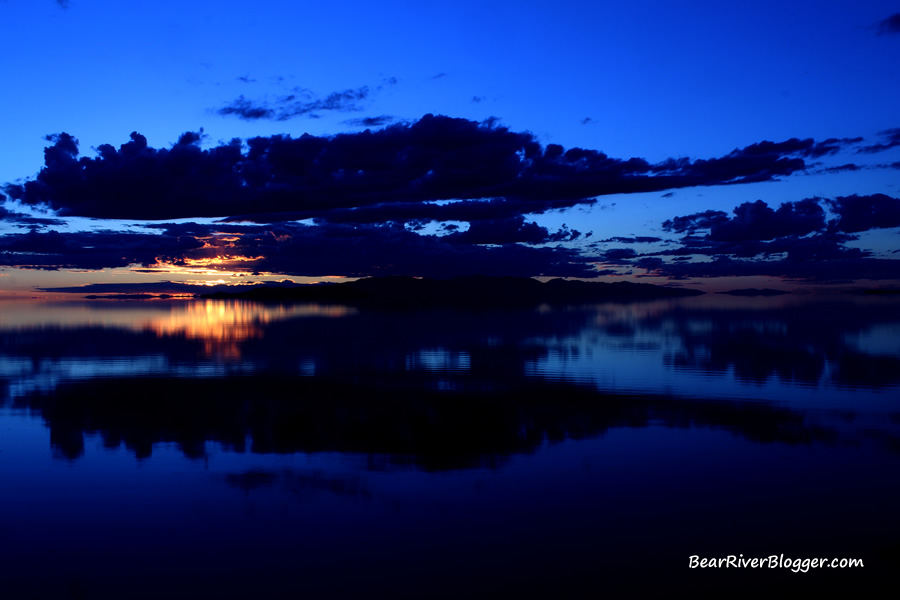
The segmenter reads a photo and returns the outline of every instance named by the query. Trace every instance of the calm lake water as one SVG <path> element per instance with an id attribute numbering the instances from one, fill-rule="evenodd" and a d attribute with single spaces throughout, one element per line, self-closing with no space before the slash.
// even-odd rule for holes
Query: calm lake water
<path id="1" fill-rule="evenodd" d="M 730 590 L 749 585 L 812 591 L 846 585 L 862 588 L 900 567 L 900 301 L 888 297 L 743 298 L 711 295 L 686 299 L 509 311 L 392 311 L 312 304 L 271 305 L 224 300 L 15 302 L 0 303 L 0 596 L 5 598 L 594 597 L 613 592 Z M 742 554 L 746 557 L 863 558 L 863 569 L 689 569 L 689 556 L 716 558 Z"/>

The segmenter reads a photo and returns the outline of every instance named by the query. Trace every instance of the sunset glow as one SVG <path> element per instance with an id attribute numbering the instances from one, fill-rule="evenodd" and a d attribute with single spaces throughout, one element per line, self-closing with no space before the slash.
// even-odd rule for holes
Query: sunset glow
<path id="1" fill-rule="evenodd" d="M 123 600 L 223 598 L 560 599 L 723 595 L 876 598 L 898 573 L 900 518 L 900 5 L 897 0 L 479 1 L 0 0 L 3 27 L 0 188 L 0 515 L 0 598 Z M 727 568 L 764 557 L 785 557 L 776 568 Z M 854 562 L 828 569 L 826 557 Z"/>
<path id="2" fill-rule="evenodd" d="M 730 9 L 759 27 L 721 38 L 716 19 L 695 7 L 690 27 L 700 64 L 689 60 L 659 71 L 658 57 L 684 41 L 663 24 L 684 17 L 663 6 L 636 17 L 621 6 L 623 28 L 608 29 L 601 40 L 565 11 L 556 16 L 582 35 L 543 31 L 559 45 L 629 42 L 631 61 L 598 64 L 568 51 L 542 76 L 558 84 L 538 86 L 557 109 L 551 112 L 521 103 L 520 80 L 501 70 L 489 81 L 470 80 L 468 64 L 453 78 L 408 63 L 405 78 L 375 70 L 358 76 L 375 79 L 328 93 L 285 87 L 285 75 L 273 71 L 260 78 L 229 73 L 199 85 L 209 99 L 189 118 L 180 107 L 161 121 L 136 114 L 133 126 L 101 130 L 73 115 L 48 133 L 37 114 L 23 122 L 42 147 L 23 139 L 17 156 L 33 165 L 0 179 L 0 272 L 33 273 L 0 279 L 2 293 L 75 293 L 103 281 L 105 293 L 153 293 L 165 282 L 148 278 L 161 274 L 207 287 L 340 277 L 401 276 L 440 278 L 481 275 L 643 282 L 717 292 L 752 287 L 792 290 L 867 288 L 890 290 L 900 285 L 900 261 L 895 253 L 900 214 L 895 178 L 900 160 L 900 130 L 894 122 L 900 84 L 883 76 L 860 82 L 857 72 L 834 70 L 835 56 L 810 65 L 807 54 L 798 57 L 799 72 L 776 83 L 758 76 L 749 90 L 739 76 L 716 82 L 717 94 L 697 93 L 696 72 L 779 72 L 768 63 L 797 54 L 795 30 L 831 53 L 842 47 L 855 63 L 890 71 L 891 46 L 898 40 L 886 3 L 816 12 L 822 20 L 843 33 L 839 45 L 809 19 L 771 21 L 757 5 Z M 639 94 L 639 103 L 595 87 L 602 81 L 619 82 L 621 90 L 647 69 L 665 81 L 666 94 Z M 832 86 L 856 90 L 855 98 L 867 98 L 864 111 L 848 109 L 854 100 L 831 92 Z M 634 24 L 647 18 L 663 29 L 654 34 Z M 88 17 L 74 9 L 54 18 L 79 21 Z M 149 277 L 118 278 L 121 268 Z M 198 126 L 199 115 L 213 122 L 210 130 Z M 842 10 L 859 15 L 850 28 Z M 379 112 L 351 120 L 348 113 Z M 449 84 L 457 95 L 436 92 Z M 561 71 L 585 76 L 559 79 Z M 183 79 L 203 80 L 198 71 Z M 415 100 L 428 89 L 427 103 Z"/>

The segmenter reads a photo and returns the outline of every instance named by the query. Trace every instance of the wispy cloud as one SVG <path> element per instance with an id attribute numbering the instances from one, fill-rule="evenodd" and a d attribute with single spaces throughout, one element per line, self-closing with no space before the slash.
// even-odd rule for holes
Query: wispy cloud
<path id="1" fill-rule="evenodd" d="M 379 115 L 381 116 L 365 117 L 346 120 L 341 123 L 353 126 L 360 127 L 383 127 L 396 121 L 398 118 L 388 115 Z"/>
<path id="2" fill-rule="evenodd" d="M 225 116 L 236 116 L 245 120 L 258 120 L 262 119 L 284 121 L 297 117 L 318 118 L 322 112 L 353 112 L 363 110 L 361 102 L 370 97 L 370 89 L 366 86 L 359 88 L 333 92 L 323 98 L 317 96 L 309 90 L 298 88 L 291 94 L 272 100 L 249 100 L 242 95 L 227 105 L 216 110 L 218 114 Z"/>
<path id="3" fill-rule="evenodd" d="M 900 13 L 896 13 L 879 22 L 878 27 L 878 34 L 881 35 L 900 34 Z"/>
<path id="4" fill-rule="evenodd" d="M 891 149 L 900 146 L 900 128 L 894 128 L 880 131 L 879 133 L 883 141 L 878 143 L 865 146 L 858 149 L 857 152 L 862 153 L 877 153 Z"/>
<path id="5" fill-rule="evenodd" d="M 159 260 L 182 261 L 186 253 L 200 251 L 204 245 L 201 240 L 191 237 L 167 236 L 116 231 L 103 231 L 64 233 L 53 230 L 46 232 L 31 231 L 21 234 L 9 234 L 0 236 L 0 265 L 47 270 L 56 270 L 64 268 L 97 269 L 126 266 L 132 264 L 152 265 Z"/>

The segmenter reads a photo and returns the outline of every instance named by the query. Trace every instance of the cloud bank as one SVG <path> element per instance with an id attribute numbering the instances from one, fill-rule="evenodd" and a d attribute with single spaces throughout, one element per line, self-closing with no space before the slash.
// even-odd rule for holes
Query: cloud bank
<path id="1" fill-rule="evenodd" d="M 861 279 L 887 280 L 900 278 L 900 261 L 852 245 L 860 232 L 900 227 L 900 199 L 881 194 L 863 196 L 853 195 L 832 199 L 812 198 L 785 203 L 774 209 L 761 200 L 741 204 L 729 215 L 722 211 L 710 210 L 674 218 L 664 222 L 661 227 L 667 232 L 684 234 L 676 248 L 618 257 L 627 258 L 626 262 L 649 269 L 653 274 L 682 279 L 726 276 L 759 275 L 820 282 L 849 282 Z M 675 259 L 666 262 L 662 257 Z"/>
<path id="2" fill-rule="evenodd" d="M 424 214 L 434 210 L 426 203 L 445 200 L 489 200 L 515 203 L 521 215 L 590 202 L 600 195 L 668 190 L 687 187 L 768 181 L 808 169 L 807 160 L 835 153 L 849 141 L 832 139 L 817 143 L 812 139 L 757 143 L 713 159 L 672 158 L 654 165 L 641 158 L 616 159 L 596 150 L 539 144 L 532 134 L 513 132 L 490 121 L 485 123 L 428 114 L 416 122 L 395 124 L 381 129 L 323 137 L 304 135 L 298 138 L 282 135 L 239 140 L 203 150 L 199 133 L 186 132 L 172 148 L 155 149 L 136 131 L 118 149 L 106 143 L 97 148 L 97 157 L 80 157 L 77 140 L 67 132 L 47 137 L 53 144 L 45 150 L 45 164 L 34 181 L 4 187 L 7 195 L 26 204 L 53 208 L 64 216 L 152 220 L 249 215 L 291 214 L 293 218 L 328 218 L 330 211 L 419 204 Z"/>
<path id="3" fill-rule="evenodd" d="M 154 148 L 136 131 L 121 146 L 99 145 L 94 157 L 80 155 L 78 141 L 67 132 L 49 136 L 42 169 L 34 179 L 2 187 L 6 196 L 26 206 L 52 209 L 61 217 L 146 220 L 143 231 L 40 232 L 38 228 L 59 224 L 0 208 L 0 219 L 32 232 L 0 235 L 0 265 L 37 269 L 209 264 L 220 270 L 305 276 L 415 275 L 445 277 L 474 274 L 530 276 L 592 277 L 601 274 L 645 274 L 680 279 L 726 275 L 770 275 L 823 282 L 862 277 L 878 279 L 900 278 L 899 262 L 853 245 L 862 232 L 900 227 L 900 200 L 883 194 L 806 199 L 771 207 L 762 200 L 741 204 L 730 213 L 713 209 L 672 217 L 658 225 L 667 236 L 618 236 L 587 244 L 590 235 L 563 225 L 554 231 L 533 221 L 534 215 L 594 203 L 602 195 L 670 191 L 682 188 L 770 181 L 820 168 L 819 159 L 849 149 L 872 154 L 900 145 L 897 129 L 884 130 L 878 143 L 860 147 L 861 138 L 791 139 L 780 142 L 763 141 L 711 159 L 671 158 L 655 164 L 640 158 L 615 158 L 597 150 L 540 144 L 532 133 L 510 131 L 492 119 L 482 122 L 426 114 L 421 120 L 327 137 L 274 135 L 205 146 L 202 132 L 186 132 L 170 148 Z M 166 220 L 219 218 L 215 225 Z"/>

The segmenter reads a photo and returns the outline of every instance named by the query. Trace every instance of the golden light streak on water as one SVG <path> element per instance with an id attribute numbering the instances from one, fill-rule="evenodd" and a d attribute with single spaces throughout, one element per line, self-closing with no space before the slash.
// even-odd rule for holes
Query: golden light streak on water
<path id="1" fill-rule="evenodd" d="M 312 303 L 277 305 L 235 300 L 205 299 L 178 300 L 145 300 L 128 303 L 128 310 L 103 310 L 110 306 L 126 306 L 118 300 L 62 303 L 42 301 L 7 300 L 0 303 L 0 327 L 15 330 L 49 327 L 81 327 L 85 325 L 152 332 L 159 337 L 177 336 L 202 342 L 204 356 L 232 361 L 240 360 L 242 342 L 262 336 L 266 325 L 283 320 L 298 318 L 340 318 L 358 313 L 355 308 L 338 305 L 324 305 Z"/>
<path id="2" fill-rule="evenodd" d="M 265 325 L 275 321 L 299 317 L 319 317 L 338 318 L 354 313 L 355 309 L 343 306 L 308 304 L 275 306 L 236 300 L 215 300 L 210 299 L 188 302 L 175 307 L 167 314 L 155 316 L 147 321 L 137 323 L 137 328 L 152 331 L 158 336 L 178 336 L 202 341 L 205 356 L 238 361 L 241 357 L 240 345 L 247 340 L 262 337 Z"/>

